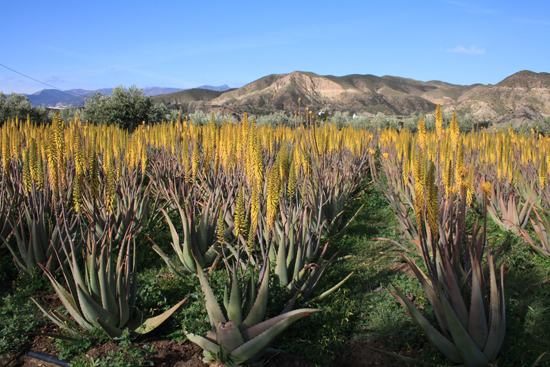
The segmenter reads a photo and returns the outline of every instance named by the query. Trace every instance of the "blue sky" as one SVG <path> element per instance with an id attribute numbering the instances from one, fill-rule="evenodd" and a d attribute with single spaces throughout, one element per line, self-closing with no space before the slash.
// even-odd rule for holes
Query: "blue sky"
<path id="1" fill-rule="evenodd" d="M 134 84 L 141 88 L 155 86 L 190 88 L 205 84 L 238 87 L 272 73 L 287 73 L 297 70 L 314 72 L 323 75 L 371 74 L 400 76 L 424 81 L 439 80 L 457 84 L 493 84 L 518 71 L 550 72 L 550 1 L 464 0 L 392 1 L 205 1 L 4 1 L 2 5 L 0 64 L 62 89 L 93 89 Z M 0 66 L 0 92 L 30 93 L 49 88 Z"/>

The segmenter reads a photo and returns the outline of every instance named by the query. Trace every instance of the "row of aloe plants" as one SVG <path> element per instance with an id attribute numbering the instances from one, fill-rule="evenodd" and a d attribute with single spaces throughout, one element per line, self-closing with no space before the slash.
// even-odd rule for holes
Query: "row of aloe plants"
<path id="1" fill-rule="evenodd" d="M 166 254 L 156 243 L 152 246 L 176 276 L 198 276 L 206 299 L 206 307 L 213 329 L 206 337 L 188 336 L 205 349 L 205 359 L 232 365 L 255 362 L 262 358 L 274 338 L 292 323 L 317 309 L 292 310 L 296 302 L 311 295 L 324 272 L 337 255 L 328 256 L 330 240 L 347 226 L 341 213 L 364 189 L 367 169 L 372 162 L 371 134 L 364 130 L 338 129 L 327 123 L 306 128 L 260 128 L 245 118 L 243 123 L 197 126 L 186 119 L 154 126 L 142 126 L 132 133 L 111 127 L 86 125 L 76 119 L 67 125 L 55 117 L 51 126 L 36 125 L 31 122 L 9 121 L 1 127 L 2 178 L 0 190 L 2 210 L 0 227 L 3 245 L 8 247 L 19 270 L 29 272 L 39 266 L 52 284 L 70 317 L 58 312 L 49 312 L 37 303 L 53 322 L 72 338 L 77 338 L 98 327 L 112 338 L 119 337 L 126 328 L 136 333 L 146 333 L 158 326 L 184 303 L 185 299 L 160 315 L 146 320 L 136 307 L 137 284 L 136 242 L 144 228 L 163 220 L 171 234 L 174 253 Z M 227 268 L 231 274 L 225 316 L 215 301 L 204 270 L 216 268 Z M 288 289 L 288 303 L 279 317 L 264 321 L 271 277 Z M 331 288 L 316 292 L 318 301 L 325 298 L 345 282 L 349 276 Z M 247 294 L 248 316 L 243 316 L 242 304 Z M 250 278 L 250 287 L 239 287 L 245 277 Z"/>
<path id="2" fill-rule="evenodd" d="M 541 254 L 549 256 L 549 227 L 546 213 L 549 203 L 547 178 L 548 152 L 550 138 L 534 134 L 517 134 L 512 131 L 489 131 L 484 129 L 466 134 L 460 132 L 454 115 L 449 128 L 443 129 L 441 109 L 437 106 L 435 131 L 427 131 L 423 118 L 419 121 L 417 133 L 389 129 L 381 132 L 379 141 L 381 173 L 377 175 L 377 183 L 388 203 L 393 209 L 407 242 L 391 241 L 404 252 L 402 256 L 420 283 L 434 311 L 438 326 L 434 326 L 397 287 L 391 293 L 403 306 L 421 328 L 430 342 L 451 361 L 468 366 L 484 366 L 495 361 L 504 340 L 506 325 L 504 286 L 505 264 L 498 261 L 504 247 L 496 248 L 488 244 L 486 230 L 488 217 L 503 230 L 521 236 Z M 536 240 L 529 235 L 529 222 L 536 235 Z M 473 225 L 467 221 L 467 217 L 478 218 Z M 415 256 L 422 265 L 413 261 Z"/>

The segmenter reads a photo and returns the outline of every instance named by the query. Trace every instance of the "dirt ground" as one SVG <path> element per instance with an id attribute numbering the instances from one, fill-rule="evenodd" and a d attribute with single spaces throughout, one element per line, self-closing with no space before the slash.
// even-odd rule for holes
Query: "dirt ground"
<path id="1" fill-rule="evenodd" d="M 209 366 L 202 362 L 202 349 L 188 340 L 177 342 L 159 338 L 153 338 L 137 344 L 138 346 L 146 344 L 154 346 L 157 353 L 150 358 L 156 367 L 204 367 Z M 335 362 L 335 367 L 365 367 L 378 366 L 399 367 L 406 365 L 385 355 L 373 351 L 366 346 L 383 349 L 382 343 L 367 341 L 362 343 L 354 342 L 348 343 L 348 351 Z M 280 353 L 269 359 L 263 366 L 268 367 L 315 367 L 314 363 L 303 357 L 286 353 Z M 23 353 L 15 358 L 0 360 L 0 365 L 4 367 L 56 367 L 54 365 L 29 357 Z M 28 346 L 28 349 L 56 356 L 57 352 L 52 344 L 52 339 L 44 336 L 35 336 Z M 110 351 L 117 350 L 117 344 L 112 342 L 90 348 L 86 354 L 90 358 L 105 357 Z M 40 330 L 41 333 L 48 330 Z"/>
<path id="2" fill-rule="evenodd" d="M 150 358 L 156 367 L 204 367 L 209 365 L 202 362 L 202 349 L 188 340 L 177 342 L 166 339 L 152 337 L 135 344 L 139 347 L 146 345 L 153 345 L 156 353 Z M 334 365 L 336 367 L 357 367 L 386 366 L 391 367 L 404 366 L 406 365 L 385 355 L 373 351 L 366 347 L 371 347 L 379 349 L 385 349 L 380 342 L 368 341 L 364 342 L 349 342 L 347 352 L 338 358 Z M 53 339 L 46 336 L 38 335 L 30 337 L 30 342 L 21 350 L 19 355 L 13 355 L 0 361 L 0 367 L 54 367 L 56 366 L 25 355 L 25 351 L 30 350 L 45 353 L 57 357 L 58 352 L 52 343 Z M 265 362 L 264 367 L 315 367 L 314 363 L 303 357 L 287 353 L 279 353 Z M 104 344 L 98 344 L 87 351 L 86 356 L 95 359 L 107 356 L 110 351 L 114 351 L 118 349 L 117 343 L 112 342 Z M 47 304 L 49 309 L 62 305 L 57 296 L 43 293 L 36 296 L 42 304 Z M 35 331 L 36 335 L 47 333 L 54 334 L 58 332 L 54 326 L 50 324 Z"/>

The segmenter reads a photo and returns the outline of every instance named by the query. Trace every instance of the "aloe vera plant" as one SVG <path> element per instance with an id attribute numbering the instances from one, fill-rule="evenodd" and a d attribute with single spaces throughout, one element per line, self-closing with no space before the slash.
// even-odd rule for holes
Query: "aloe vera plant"
<path id="1" fill-rule="evenodd" d="M 550 257 L 550 223 L 545 215 L 540 215 L 536 209 L 533 211 L 535 212 L 536 220 L 530 219 L 531 223 L 539 242 L 537 243 L 523 228 L 518 228 L 521 234 L 528 243 L 536 250 L 540 253 L 546 256 Z"/>
<path id="2" fill-rule="evenodd" d="M 55 273 L 60 267 L 60 262 L 67 261 L 64 253 L 60 252 L 61 248 L 59 237 L 59 226 L 56 219 L 57 213 L 51 201 L 51 191 L 47 188 L 42 191 L 33 188 L 29 194 L 21 201 L 18 210 L 17 217 L 8 220 L 10 231 L 15 240 L 11 242 L 6 239 L 3 240 L 11 253 L 17 266 L 20 271 L 29 272 L 41 265 Z M 72 233 L 76 230 L 77 220 L 76 214 L 72 210 L 66 213 L 67 229 Z"/>
<path id="3" fill-rule="evenodd" d="M 522 200 L 521 196 L 503 189 L 497 185 L 493 185 L 493 191 L 490 199 L 488 203 L 487 211 L 495 223 L 504 231 L 511 231 L 519 236 L 520 230 L 524 230 L 529 222 L 530 215 L 535 203 L 530 196 L 526 200 Z M 478 195 L 480 199 L 483 194 L 478 191 Z M 478 201 L 482 202 L 482 199 Z"/>
<path id="4" fill-rule="evenodd" d="M 251 287 L 250 311 L 246 316 L 243 314 L 241 292 L 239 285 L 236 267 L 231 268 L 231 277 L 230 292 L 226 292 L 224 299 L 226 314 L 223 313 L 201 267 L 197 265 L 197 272 L 206 301 L 206 306 L 212 329 L 204 337 L 190 333 L 186 333 L 190 340 L 204 349 L 204 362 L 211 364 L 230 366 L 237 366 L 245 364 L 254 365 L 260 365 L 272 342 L 291 325 L 298 320 L 313 312 L 322 311 L 318 309 L 301 309 L 285 313 L 264 321 L 269 293 L 269 265 L 266 266 L 257 296 L 254 300 L 255 288 Z M 250 283 L 254 285 L 253 278 Z"/>
<path id="5" fill-rule="evenodd" d="M 117 260 L 113 260 L 112 243 L 107 229 L 101 238 L 96 239 L 93 231 L 88 230 L 84 256 L 85 262 L 83 272 L 77 260 L 75 241 L 64 224 L 64 235 L 61 241 L 64 252 L 69 259 L 68 266 L 63 268 L 63 273 L 68 289 L 62 286 L 48 269 L 42 267 L 53 286 L 63 305 L 75 321 L 59 312 L 48 313 L 40 304 L 33 299 L 38 306 L 56 325 L 66 330 L 74 337 L 82 336 L 82 329 L 89 331 L 100 326 L 110 338 L 120 337 L 125 328 L 140 334 L 144 334 L 156 328 L 177 310 L 184 303 L 186 298 L 160 315 L 146 319 L 140 311 L 135 308 L 135 304 L 137 288 L 137 273 L 135 261 L 135 244 L 131 245 L 129 237 L 124 240 L 120 246 Z"/>
<path id="6" fill-rule="evenodd" d="M 449 359 L 456 363 L 461 363 L 469 367 L 484 366 L 496 358 L 504 340 L 506 325 L 504 289 L 504 264 L 500 268 L 500 282 L 498 282 L 495 262 L 500 250 L 493 254 L 486 246 L 486 210 L 482 228 L 475 225 L 469 242 L 465 232 L 465 203 L 462 199 L 454 205 L 455 215 L 458 219 L 456 226 L 445 232 L 435 230 L 428 219 L 423 221 L 426 231 L 421 231 L 421 241 L 422 257 L 428 271 L 426 275 L 409 257 L 403 256 L 422 286 L 426 295 L 434 310 L 439 326 L 439 330 L 433 326 L 407 298 L 399 288 L 395 287 L 395 292 L 390 292 L 403 306 L 419 325 L 432 344 Z M 486 183 L 482 186 L 484 195 L 483 201 L 485 209 L 490 193 L 490 185 Z M 487 266 L 483 265 L 483 257 L 487 252 Z M 428 192 L 434 183 L 428 179 Z M 414 200 L 422 200 L 418 195 Z M 439 236 L 447 237 L 440 241 Z"/>
<path id="7" fill-rule="evenodd" d="M 156 209 L 158 205 L 158 194 L 152 201 L 151 185 L 145 185 L 137 169 L 129 172 L 124 171 L 124 174 L 120 176 L 116 186 L 113 199 L 116 203 L 112 211 L 105 205 L 99 204 L 107 202 L 107 193 L 103 191 L 101 200 L 96 200 L 91 193 L 91 188 L 89 184 L 85 188 L 86 195 L 83 198 L 84 210 L 87 216 L 94 224 L 94 228 L 98 237 L 102 236 L 105 230 L 110 231 L 114 242 L 118 244 L 125 238 L 136 234 L 150 222 L 158 219 L 158 212 Z"/>
<path id="8" fill-rule="evenodd" d="M 196 219 L 194 206 L 187 202 L 180 204 L 173 192 L 172 194 L 174 198 L 171 205 L 175 205 L 183 228 L 183 237 L 182 241 L 167 211 L 161 210 L 170 229 L 172 237 L 172 246 L 179 259 L 179 264 L 173 261 L 154 243 L 153 248 L 165 262 L 172 272 L 181 276 L 185 274 L 197 273 L 196 263 L 201 267 L 211 266 L 219 257 L 220 249 L 220 243 L 217 241 L 216 232 L 219 210 L 225 210 L 221 207 L 214 207 L 217 200 L 217 196 L 211 196 L 207 203 L 203 207 L 200 213 L 200 219 L 196 225 Z"/>
<path id="9" fill-rule="evenodd" d="M 269 249 L 269 260 L 275 264 L 274 274 L 279 283 L 286 286 L 289 291 L 296 292 L 285 308 L 285 312 L 292 309 L 298 297 L 307 298 L 312 294 L 324 272 L 335 259 L 338 253 L 334 254 L 330 259 L 325 260 L 326 251 L 331 241 L 327 241 L 324 246 L 321 246 L 321 235 L 325 226 L 319 222 L 321 218 L 314 219 L 312 211 L 305 208 L 294 208 L 291 213 L 286 213 L 291 209 L 285 208 L 281 205 L 281 221 L 275 221 L 274 231 Z M 333 287 L 319 295 L 315 300 L 319 301 L 327 297 L 338 289 L 350 278 L 353 273 L 351 273 Z M 313 220 L 317 220 L 316 225 L 312 224 Z"/>

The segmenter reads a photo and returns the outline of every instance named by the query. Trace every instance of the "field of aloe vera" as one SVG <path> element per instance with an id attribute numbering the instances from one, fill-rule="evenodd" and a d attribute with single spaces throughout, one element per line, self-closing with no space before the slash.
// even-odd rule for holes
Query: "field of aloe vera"
<path id="1" fill-rule="evenodd" d="M 175 121 L 125 131 L 112 126 L 86 124 L 76 118 L 45 125 L 10 119 L 1 126 L 0 247 L 0 323 L 0 362 L 4 365 L 34 365 L 25 352 L 36 349 L 70 362 L 71 366 L 199 366 L 204 365 L 337 366 L 404 365 L 408 363 L 435 365 L 550 366 L 550 292 L 550 189 L 548 181 L 550 138 L 541 134 L 489 129 L 460 133 L 455 117 L 445 121 L 438 106 L 430 131 L 421 117 L 416 131 L 341 127 L 309 117 L 295 126 L 261 127 L 245 115 L 242 122 L 214 121 L 200 126 L 180 115 Z"/>

